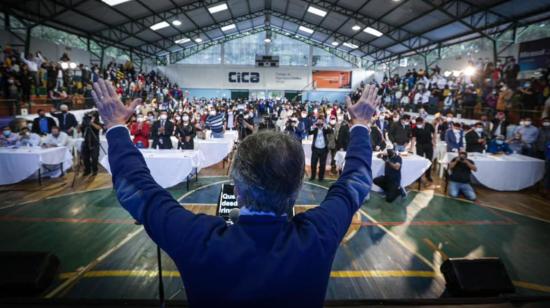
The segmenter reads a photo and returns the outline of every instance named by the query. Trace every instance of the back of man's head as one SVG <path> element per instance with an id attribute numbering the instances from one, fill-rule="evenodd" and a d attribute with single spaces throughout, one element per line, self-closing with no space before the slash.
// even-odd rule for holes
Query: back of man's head
<path id="1" fill-rule="evenodd" d="M 288 135 L 271 131 L 263 131 L 247 137 L 238 147 L 233 164 L 231 175 L 235 183 L 238 201 L 240 206 L 244 206 L 251 210 L 265 212 L 274 212 L 277 216 L 286 213 L 289 208 L 293 206 L 302 184 L 304 173 L 304 154 L 301 144 L 292 137 Z"/>

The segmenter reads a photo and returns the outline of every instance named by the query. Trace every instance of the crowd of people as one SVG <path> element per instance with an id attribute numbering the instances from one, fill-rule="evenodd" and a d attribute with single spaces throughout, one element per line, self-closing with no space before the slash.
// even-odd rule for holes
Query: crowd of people
<path id="1" fill-rule="evenodd" d="M 508 116 L 513 107 L 513 97 L 517 96 L 522 108 L 541 111 L 544 102 L 549 100 L 550 91 L 546 74 L 540 78 L 522 83 L 517 80 L 518 68 L 513 57 L 501 64 L 472 63 L 478 74 L 447 75 L 436 66 L 431 73 L 413 70 L 402 76 L 387 77 L 378 85 L 383 104 L 372 120 L 371 143 L 375 151 L 385 151 L 382 157 L 388 165 L 386 177 L 374 181 L 385 188 L 387 200 L 392 201 L 399 195 L 404 195 L 399 176 L 402 163 L 398 153 L 413 152 L 433 161 L 437 143 L 445 142 L 447 152 L 457 152 L 457 161 L 451 162 L 450 169 L 460 170 L 451 174 L 450 195 L 457 196 L 461 191 L 468 199 L 475 199 L 475 193 L 464 185 L 469 171 L 475 171 L 475 165 L 466 158 L 468 152 L 500 154 L 518 153 L 550 161 L 550 118 L 546 115 L 542 118 L 533 119 L 530 113 L 525 113 L 519 122 L 512 121 Z M 49 93 L 81 93 L 87 96 L 93 82 L 101 77 L 112 82 L 118 94 L 127 105 L 134 98 L 142 97 L 143 103 L 127 123 L 135 145 L 139 148 L 173 149 L 172 137 L 177 138 L 177 149 L 194 149 L 194 138 L 223 138 L 225 130 L 237 130 L 240 140 L 259 130 L 271 129 L 287 133 L 301 142 L 309 138 L 312 144 L 310 180 L 324 180 L 327 158 L 330 154 L 330 173 L 337 174 L 336 151 L 345 151 L 349 142 L 349 119 L 345 105 L 338 102 L 305 102 L 269 99 L 248 100 L 219 98 L 192 98 L 178 86 L 156 72 L 136 72 L 132 64 L 118 65 L 113 62 L 102 69 L 80 65 L 63 69 L 58 62 L 48 61 L 38 52 L 33 55 L 17 55 L 14 50 L 5 50 L 2 82 L 9 96 L 11 85 L 18 85 L 28 98 L 28 84 L 45 85 Z M 96 112 L 88 113 L 79 124 L 65 103 L 47 113 L 40 109 L 38 117 L 31 122 L 4 127 L 0 142 L 2 146 L 38 145 L 51 146 L 62 146 L 67 144 L 69 138 L 81 135 L 84 139 L 82 152 L 85 159 L 86 174 L 96 174 L 99 151 L 99 137 L 102 125 Z M 475 105 L 484 107 L 479 119 L 473 126 L 462 122 L 456 112 L 462 112 L 462 117 L 472 116 Z M 366 83 L 362 82 L 352 98 L 361 92 Z M 432 181 L 432 171 L 428 168 L 425 179 Z M 65 54 L 60 61 L 71 61 Z"/>

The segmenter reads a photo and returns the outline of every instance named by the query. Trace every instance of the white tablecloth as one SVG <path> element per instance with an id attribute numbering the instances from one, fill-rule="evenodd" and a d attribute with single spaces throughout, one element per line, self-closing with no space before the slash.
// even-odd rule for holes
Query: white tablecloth
<path id="1" fill-rule="evenodd" d="M 473 125 L 478 122 L 480 121 L 475 119 L 470 119 L 454 117 L 453 121 L 466 124 L 469 125 Z M 434 118 L 435 118 L 434 115 L 428 115 L 425 120 L 430 121 L 428 122 L 433 122 Z M 404 112 L 408 115 L 418 117 L 419 115 L 419 113 L 409 112 Z M 441 115 L 445 117 L 447 115 Z"/>
<path id="2" fill-rule="evenodd" d="M 477 153 L 469 153 L 468 158 L 474 162 L 478 170 L 472 173 L 478 182 L 491 189 L 499 191 L 518 191 L 528 187 L 532 186 L 542 179 L 544 175 L 545 165 L 545 161 L 518 154 L 504 155 L 496 155 Z M 458 155 L 455 153 L 447 153 L 442 163 L 445 169 L 448 163 Z"/>
<path id="3" fill-rule="evenodd" d="M 84 109 L 82 110 L 70 110 L 69 112 L 73 114 L 75 117 L 78 123 L 81 123 L 83 118 L 84 114 L 88 112 L 97 109 Z M 17 118 L 23 118 L 29 121 L 33 121 L 34 119 L 38 117 L 38 114 L 29 114 L 24 116 L 22 115 L 18 115 Z M 45 109 L 46 113 L 46 115 L 51 117 L 50 112 L 49 114 L 50 110 Z M 52 118 L 57 122 L 57 118 L 53 117 Z"/>
<path id="4" fill-rule="evenodd" d="M 223 138 L 214 138 L 204 139 L 194 138 L 194 149 L 202 153 L 202 159 L 200 167 L 205 168 L 216 164 L 222 161 L 226 157 L 227 157 L 233 148 L 234 142 L 238 139 L 238 135 L 237 131 L 226 131 Z M 176 137 L 172 137 L 173 148 L 177 148 L 178 141 Z"/>
<path id="5" fill-rule="evenodd" d="M 431 164 L 431 162 L 427 159 L 414 154 L 409 154 L 405 156 L 402 156 L 403 164 L 401 168 L 401 186 L 405 187 L 413 183 L 424 174 Z M 376 157 L 379 152 L 373 152 L 371 169 L 373 178 L 380 176 L 384 174 L 384 168 L 385 164 L 383 160 Z M 346 152 L 340 150 L 336 155 L 336 165 L 339 170 L 343 169 L 345 162 L 345 158 Z M 373 190 L 380 191 L 379 187 L 373 184 Z"/>
<path id="6" fill-rule="evenodd" d="M 0 185 L 13 184 L 29 178 L 34 174 L 42 167 L 44 176 L 55 177 L 61 174 L 57 166 L 63 163 L 64 170 L 69 169 L 72 165 L 72 156 L 66 147 L 45 148 L 33 147 L 22 147 L 17 149 L 11 148 L 0 148 Z M 42 165 L 52 165 L 46 169 Z M 48 172 L 48 169 L 53 170 L 52 172 Z"/>
<path id="7" fill-rule="evenodd" d="M 182 182 L 186 181 L 188 176 L 190 175 L 194 168 L 200 169 L 201 153 L 195 150 L 165 150 L 143 149 L 141 151 L 152 176 L 157 183 L 164 188 L 172 187 Z M 100 162 L 110 174 L 110 168 L 108 158 L 106 155 Z"/>
<path id="8" fill-rule="evenodd" d="M 311 166 L 312 143 L 312 140 L 308 139 L 302 141 L 302 145 L 305 157 L 305 165 Z M 329 151 L 327 154 L 327 166 L 330 166 L 331 162 L 331 158 L 330 153 Z"/>

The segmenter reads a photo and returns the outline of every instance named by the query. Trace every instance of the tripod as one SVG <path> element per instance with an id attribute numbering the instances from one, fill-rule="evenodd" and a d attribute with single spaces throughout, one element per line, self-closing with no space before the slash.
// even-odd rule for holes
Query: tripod
<path id="1" fill-rule="evenodd" d="M 85 126 L 83 136 L 83 142 L 81 146 L 80 152 L 82 153 L 83 151 L 83 147 L 88 145 L 86 145 L 87 136 L 89 136 L 90 135 L 99 146 L 101 151 L 106 155 L 108 154 L 101 144 L 99 138 L 91 128 L 89 123 Z M 71 187 L 72 188 L 74 188 L 75 183 L 81 168 L 82 162 L 82 158 L 80 155 L 78 158 L 78 162 L 72 182 Z"/>

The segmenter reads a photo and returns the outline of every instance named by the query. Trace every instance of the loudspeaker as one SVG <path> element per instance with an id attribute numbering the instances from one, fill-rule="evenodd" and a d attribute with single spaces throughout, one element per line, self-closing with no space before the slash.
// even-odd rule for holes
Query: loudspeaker
<path id="1" fill-rule="evenodd" d="M 462 297 L 495 296 L 506 293 L 514 293 L 515 289 L 507 273 L 505 266 L 499 258 L 484 258 L 474 259 L 452 258 L 443 262 L 440 269 L 445 279 L 447 290 L 452 296 Z"/>
<path id="2" fill-rule="evenodd" d="M 60 262 L 57 256 L 47 252 L 0 252 L 0 296 L 4 297 L 9 296 L 31 296 L 36 295 L 46 290 L 52 283 L 59 269 Z"/>

